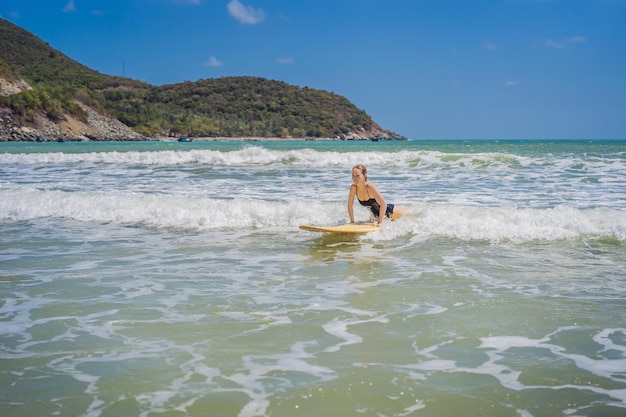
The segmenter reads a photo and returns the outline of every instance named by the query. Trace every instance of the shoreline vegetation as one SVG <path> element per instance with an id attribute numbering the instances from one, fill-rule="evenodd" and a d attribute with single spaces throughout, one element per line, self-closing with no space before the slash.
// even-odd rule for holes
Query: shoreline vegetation
<path id="1" fill-rule="evenodd" d="M 218 140 L 243 138 L 277 140 L 408 140 L 404 136 L 382 128 L 363 110 L 358 108 L 346 98 L 332 92 L 251 76 L 223 77 L 156 86 L 141 81 L 99 73 L 73 60 L 24 29 L 0 18 L 0 141 L 141 141 L 185 136 L 197 140 Z"/>

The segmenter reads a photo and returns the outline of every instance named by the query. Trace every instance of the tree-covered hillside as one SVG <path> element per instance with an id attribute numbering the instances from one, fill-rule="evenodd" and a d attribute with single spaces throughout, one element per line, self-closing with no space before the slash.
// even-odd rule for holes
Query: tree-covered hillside
<path id="1" fill-rule="evenodd" d="M 117 118 L 137 132 L 146 136 L 167 135 L 181 135 L 234 137 L 346 137 L 353 135 L 401 138 L 391 132 L 382 130 L 364 111 L 359 109 L 342 96 L 317 89 L 296 87 L 283 82 L 254 77 L 228 77 L 160 86 L 153 86 L 140 81 L 102 74 L 76 62 L 30 33 L 0 18 L 0 78 L 7 82 L 27 82 L 31 89 L 23 89 L 20 93 L 0 96 L 0 107 L 9 108 L 17 118 L 25 123 L 32 122 L 36 114 L 43 114 L 55 123 L 70 115 L 84 121 L 86 117 L 79 103 Z"/>
<path id="2" fill-rule="evenodd" d="M 133 126 L 145 134 L 168 131 L 195 135 L 220 136 L 287 137 L 328 137 L 345 135 L 358 130 L 370 131 L 374 124 L 368 115 L 354 106 L 345 98 L 325 91 L 295 87 L 282 82 L 252 77 L 227 77 L 155 87 L 147 90 L 108 90 L 102 92 L 107 109 L 129 126 Z"/>

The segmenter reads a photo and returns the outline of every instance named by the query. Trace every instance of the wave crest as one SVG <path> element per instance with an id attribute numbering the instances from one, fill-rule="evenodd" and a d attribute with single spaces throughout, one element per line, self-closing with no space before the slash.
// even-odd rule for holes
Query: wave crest
<path id="1" fill-rule="evenodd" d="M 157 228 L 176 228 L 202 231 L 223 229 L 274 228 L 295 228 L 301 224 L 338 224 L 347 220 L 345 204 L 295 201 L 287 202 L 253 199 L 220 199 L 150 194 L 107 192 L 73 192 L 22 189 L 18 190 L 0 190 L 0 221 L 27 221 L 43 218 L 56 218 L 90 222 L 131 224 Z M 374 239 L 389 240 L 406 234 L 425 239 L 450 238 L 466 241 L 481 241 L 521 243 L 536 240 L 552 241 L 584 238 L 611 239 L 626 243 L 626 217 L 623 211 L 607 208 L 581 209 L 565 206 L 543 209 L 520 209 L 513 207 L 475 207 L 447 204 L 415 205 L 409 208 L 410 213 L 396 222 L 387 222 L 380 232 L 370 235 Z M 357 220 L 369 220 L 368 212 L 360 207 L 355 207 Z"/>

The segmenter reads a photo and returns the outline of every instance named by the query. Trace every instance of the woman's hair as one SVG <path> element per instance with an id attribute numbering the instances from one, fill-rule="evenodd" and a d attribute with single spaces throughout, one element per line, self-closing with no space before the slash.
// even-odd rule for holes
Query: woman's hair
<path id="1" fill-rule="evenodd" d="M 365 180 L 367 180 L 367 168 L 362 164 L 358 164 L 354 166 L 353 169 L 358 169 L 363 175 Z"/>

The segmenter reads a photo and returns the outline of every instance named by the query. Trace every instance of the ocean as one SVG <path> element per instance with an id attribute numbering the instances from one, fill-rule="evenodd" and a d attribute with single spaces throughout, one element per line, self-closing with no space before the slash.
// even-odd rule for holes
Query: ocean
<path id="1" fill-rule="evenodd" d="M 230 417 L 354 416 L 619 417 L 626 415 L 626 140 L 571 140 L 452 141 L 259 141 L 0 143 L 0 415 L 7 417 L 56 416 L 213 416 Z M 323 235 L 298 229 L 301 224 L 327 225 L 348 222 L 347 201 L 353 164 L 365 163 L 370 178 L 386 199 L 409 212 L 396 222 L 385 222 L 381 230 L 362 236 Z M 368 211 L 356 204 L 355 218 L 369 221 Z"/>

